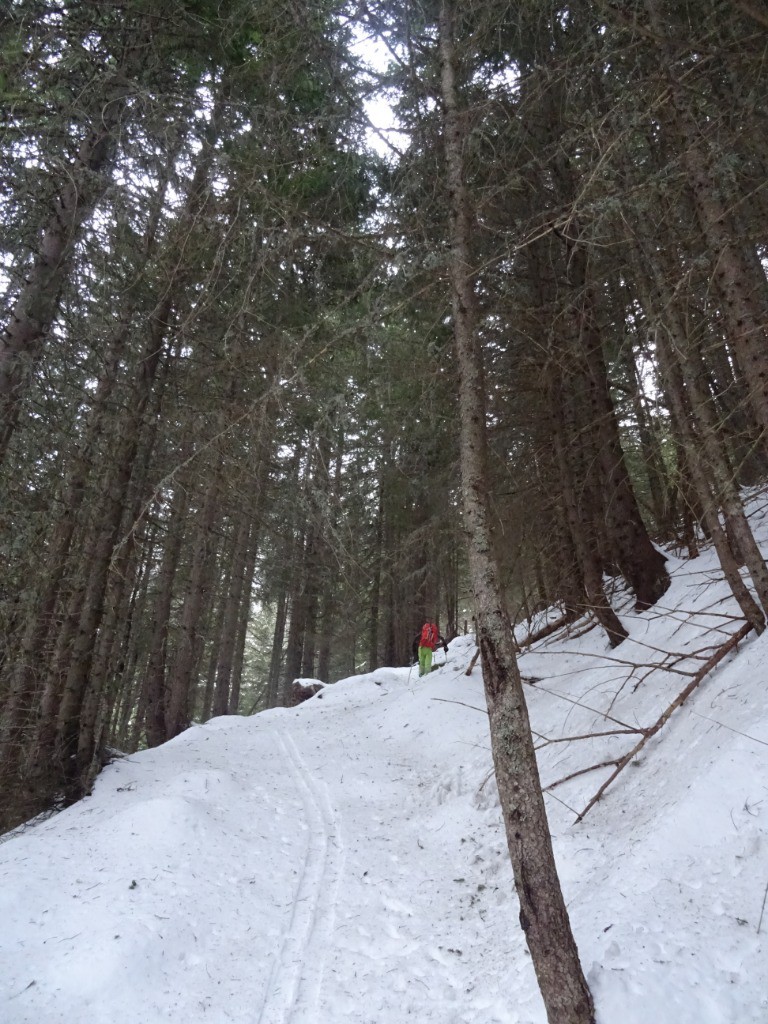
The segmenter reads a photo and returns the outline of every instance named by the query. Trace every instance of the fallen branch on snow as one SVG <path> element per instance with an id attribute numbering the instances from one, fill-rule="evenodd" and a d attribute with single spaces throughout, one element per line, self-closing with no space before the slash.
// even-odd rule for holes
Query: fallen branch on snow
<path id="1" fill-rule="evenodd" d="M 543 693 L 584 709 L 618 725 L 624 730 L 630 733 L 642 733 L 645 731 L 640 727 L 636 727 L 622 721 L 598 709 L 553 690 L 544 688 L 538 688 L 538 692 Z M 523 678 L 523 682 L 529 685 L 533 685 L 530 679 Z"/>
<path id="2" fill-rule="evenodd" d="M 600 732 L 569 736 L 552 738 L 548 738 L 545 742 L 536 747 L 537 751 L 547 745 L 555 743 L 561 743 L 615 735 L 643 734 L 645 730 L 641 728 L 623 728 L 621 729 L 604 731 Z"/>
<path id="3" fill-rule="evenodd" d="M 521 649 L 542 640 L 575 621 L 581 615 L 575 608 L 567 612 L 559 619 L 549 624 L 521 641 L 518 642 L 518 647 Z"/>
<path id="4" fill-rule="evenodd" d="M 757 934 L 760 934 L 766 902 L 766 897 L 768 897 L 768 884 L 767 882 L 763 899 L 760 916 L 757 928 Z"/>
<path id="5" fill-rule="evenodd" d="M 472 705 L 467 704 L 463 702 L 434 697 L 429 699 L 439 702 L 450 703 L 460 705 L 487 715 L 487 708 L 479 708 Z"/>
<path id="6" fill-rule="evenodd" d="M 614 759 L 596 764 L 577 770 L 562 778 L 557 780 L 543 788 L 543 792 L 549 792 L 556 787 L 563 784 L 568 781 L 580 776 L 602 768 L 617 765 L 619 764 L 619 759 Z"/>
<path id="7" fill-rule="evenodd" d="M 643 736 L 633 748 L 619 760 L 614 771 L 602 785 L 576 819 L 576 823 L 580 822 L 597 802 L 622 770 L 629 764 L 649 740 L 666 724 L 673 712 L 683 704 L 694 690 L 721 660 L 737 646 L 739 642 L 747 636 L 753 628 L 752 623 L 744 623 L 736 633 L 714 653 L 695 675 L 690 682 L 650 728 L 643 730 Z"/>
<path id="8" fill-rule="evenodd" d="M 470 676 L 480 656 L 480 651 L 479 647 L 478 647 L 466 670 L 465 675 Z"/>

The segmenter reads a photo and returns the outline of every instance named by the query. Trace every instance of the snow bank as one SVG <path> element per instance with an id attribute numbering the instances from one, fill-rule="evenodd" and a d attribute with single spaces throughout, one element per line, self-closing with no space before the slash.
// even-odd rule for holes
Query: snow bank
<path id="1" fill-rule="evenodd" d="M 206 1022 L 397 1024 L 543 1024 L 545 1016 L 521 933 L 493 778 L 480 672 L 463 675 L 475 648 L 470 637 L 452 642 L 446 665 L 422 681 L 406 669 L 382 669 L 336 683 L 300 706 L 244 718 L 218 718 L 161 747 L 122 759 L 105 769 L 92 797 L 0 844 L 0 1020 L 4 1024 Z M 768 1020 L 768 982 L 762 913 L 768 878 L 768 637 L 748 640 L 689 699 L 579 824 L 573 823 L 612 768 L 584 772 L 551 790 L 547 798 L 556 853 L 579 947 L 602 1024 L 749 1024 Z M 582 622 L 526 651 L 520 661 L 538 744 L 544 786 L 627 752 L 639 737 L 621 730 L 652 725 L 707 656 L 736 629 L 735 611 L 710 554 L 692 562 L 671 562 L 674 579 L 663 608 L 635 615 L 626 601 L 620 611 L 632 637 L 615 651 Z M 552 742 L 599 732 L 612 735 Z"/>

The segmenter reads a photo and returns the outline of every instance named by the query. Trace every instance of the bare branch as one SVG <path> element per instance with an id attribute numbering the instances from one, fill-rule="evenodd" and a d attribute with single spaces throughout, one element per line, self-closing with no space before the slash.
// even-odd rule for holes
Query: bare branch
<path id="1" fill-rule="evenodd" d="M 651 727 L 645 731 L 642 739 L 618 762 L 615 770 L 600 788 L 577 818 L 577 822 L 581 821 L 593 806 L 599 801 L 606 790 L 618 775 L 646 744 L 666 723 L 674 711 L 682 705 L 710 671 L 748 635 L 754 627 L 748 621 L 722 646 L 696 674 L 691 681 Z"/>

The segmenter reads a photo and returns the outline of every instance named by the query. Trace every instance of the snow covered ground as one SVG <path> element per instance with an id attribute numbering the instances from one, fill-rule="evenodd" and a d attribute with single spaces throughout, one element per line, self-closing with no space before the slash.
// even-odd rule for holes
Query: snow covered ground
<path id="1" fill-rule="evenodd" d="M 185 1024 L 543 1024 L 545 1016 L 520 928 L 490 760 L 480 672 L 463 674 L 475 648 L 470 638 L 458 638 L 443 668 L 421 681 L 406 669 L 384 669 L 337 683 L 298 708 L 212 721 L 161 747 L 118 761 L 103 773 L 92 797 L 0 844 L 0 1023 L 5 1024 L 157 1024 L 169 1021 Z M 587 772 L 554 789 L 547 801 L 563 885 L 601 1024 L 749 1024 L 768 1021 L 768 906 L 763 914 L 768 876 L 768 638 L 749 638 L 701 685 L 578 825 L 573 821 L 612 769 Z M 554 743 L 558 738 L 653 724 L 701 664 L 740 625 L 711 554 L 692 562 L 669 561 L 675 581 L 660 607 L 636 616 L 625 602 L 621 613 L 632 637 L 612 652 L 598 630 L 577 626 L 528 650 L 521 658 L 544 785 L 627 752 L 640 737 L 626 733 Z"/>

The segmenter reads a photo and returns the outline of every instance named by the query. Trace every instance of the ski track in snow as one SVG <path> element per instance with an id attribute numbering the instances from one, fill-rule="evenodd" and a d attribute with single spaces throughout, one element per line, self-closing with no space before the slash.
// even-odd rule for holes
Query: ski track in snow
<path id="1" fill-rule="evenodd" d="M 298 886 L 294 895 L 290 921 L 270 970 L 258 1024 L 309 1024 L 317 1020 L 316 1013 L 322 986 L 329 940 L 333 930 L 339 889 L 344 868 L 345 850 L 342 839 L 340 818 L 330 799 L 326 784 L 312 776 L 294 740 L 287 732 L 275 731 L 274 739 L 303 801 L 308 838 Z"/>
<path id="2" fill-rule="evenodd" d="M 455 639 L 447 670 L 416 684 L 405 668 L 385 668 L 341 681 L 302 705 L 245 718 L 217 718 L 155 750 L 141 751 L 106 768 L 92 797 L 0 843 L 0 1024 L 407 1024 L 544 1024 L 545 1013 L 521 930 L 491 762 L 480 670 L 463 675 L 475 647 L 470 637 Z M 572 821 L 605 776 L 575 772 L 623 754 L 635 740 L 604 732 L 603 711 L 643 726 L 655 721 L 683 685 L 661 663 L 682 650 L 696 667 L 722 613 L 721 636 L 732 631 L 733 605 L 708 553 L 695 563 L 675 561 L 668 607 L 629 618 L 633 630 L 621 651 L 624 664 L 660 663 L 652 674 L 620 674 L 603 638 L 594 629 L 548 639 L 526 650 L 521 668 L 533 682 L 525 693 L 534 729 L 552 740 L 538 749 L 543 783 L 569 778 L 547 804 L 563 888 L 601 1024 L 766 1024 L 768 1016 L 766 941 L 768 858 L 768 634 L 749 640 L 701 686 L 579 826 Z"/>

